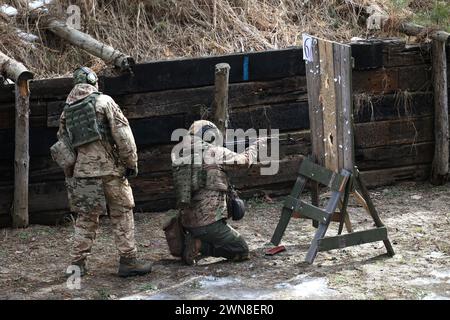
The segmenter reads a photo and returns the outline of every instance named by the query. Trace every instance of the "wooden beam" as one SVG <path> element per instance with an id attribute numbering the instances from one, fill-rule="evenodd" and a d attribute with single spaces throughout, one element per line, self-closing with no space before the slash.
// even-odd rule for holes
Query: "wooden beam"
<path id="1" fill-rule="evenodd" d="M 14 195 L 12 215 L 12 225 L 16 228 L 22 228 L 27 227 L 29 223 L 28 200 L 29 164 L 29 100 L 30 96 L 29 85 L 29 80 L 33 78 L 33 74 L 22 64 L 0 52 L 0 72 L 15 82 L 15 132 L 14 175 Z"/>
<path id="2" fill-rule="evenodd" d="M 27 227 L 29 223 L 28 202 L 29 163 L 29 96 L 30 96 L 28 80 L 21 80 L 16 83 L 16 89 L 15 142 L 15 150 L 14 171 L 15 175 L 14 188 L 14 202 L 12 216 L 12 225 L 16 228 L 22 228 Z"/>
<path id="3" fill-rule="evenodd" d="M 110 46 L 100 42 L 89 35 L 71 27 L 59 20 L 53 19 L 49 19 L 46 23 L 48 29 L 56 35 L 66 40 L 72 44 L 81 48 L 91 54 L 100 58 L 106 62 L 111 63 L 122 70 L 128 69 L 136 63 L 133 58 L 117 50 Z"/>
<path id="4" fill-rule="evenodd" d="M 226 63 L 220 63 L 215 66 L 215 79 L 214 100 L 212 113 L 213 121 L 217 126 L 222 134 L 225 142 L 226 140 L 226 130 L 228 126 L 228 121 L 229 117 L 228 110 L 228 101 L 229 83 L 230 65 Z"/>
<path id="5" fill-rule="evenodd" d="M 435 112 L 434 116 L 435 132 L 435 149 L 431 175 L 431 183 L 437 185 L 443 185 L 446 181 L 449 170 L 449 126 L 448 103 L 447 78 L 447 68 L 445 43 L 441 41 L 433 40 L 432 47 L 433 78 L 434 94 L 434 100 Z"/>
<path id="6" fill-rule="evenodd" d="M 351 246 L 374 242 L 377 241 L 385 241 L 388 239 L 386 227 L 380 227 L 378 228 L 355 232 L 347 234 L 330 237 L 323 238 L 319 240 L 319 244 L 318 251 L 326 251 L 334 249 L 339 249 Z"/>

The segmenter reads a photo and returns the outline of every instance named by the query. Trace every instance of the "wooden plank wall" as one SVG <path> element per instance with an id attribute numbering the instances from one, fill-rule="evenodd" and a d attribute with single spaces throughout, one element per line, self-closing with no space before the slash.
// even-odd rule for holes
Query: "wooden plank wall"
<path id="1" fill-rule="evenodd" d="M 230 89 L 231 126 L 237 128 L 267 128 L 269 121 L 271 128 L 279 128 L 282 135 L 280 169 L 276 176 L 260 176 L 258 167 L 234 170 L 230 176 L 245 197 L 265 192 L 274 195 L 286 194 L 293 185 L 302 156 L 311 152 L 309 130 L 308 104 L 305 71 L 301 48 L 194 59 L 155 62 L 137 65 L 132 75 L 127 74 L 117 77 L 101 77 L 100 89 L 114 98 L 129 119 L 138 144 L 140 176 L 132 182 L 138 210 L 149 211 L 165 210 L 174 206 L 174 198 L 170 168 L 171 133 L 175 128 L 187 127 L 210 107 L 213 97 L 214 64 L 226 61 L 231 66 Z M 428 46 L 405 47 L 397 44 L 387 43 L 383 52 L 383 66 L 369 70 L 354 70 L 353 74 L 356 162 L 369 186 L 388 184 L 403 180 L 427 178 L 433 154 L 431 68 Z M 71 79 L 51 79 L 31 82 L 30 149 L 30 223 L 56 223 L 68 212 L 63 173 L 50 158 L 49 147 L 55 142 L 58 120 L 66 96 L 71 88 Z M 13 196 L 14 110 L 14 94 L 12 86 L 3 86 L 0 90 L 0 227 L 10 224 L 9 214 Z"/>

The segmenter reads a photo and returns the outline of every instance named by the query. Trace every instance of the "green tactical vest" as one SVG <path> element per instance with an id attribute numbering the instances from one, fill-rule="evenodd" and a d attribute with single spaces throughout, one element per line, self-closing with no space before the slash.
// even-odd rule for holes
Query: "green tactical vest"
<path id="1" fill-rule="evenodd" d="M 66 104 L 64 111 L 66 122 L 66 126 L 72 145 L 74 148 L 93 142 L 100 140 L 106 140 L 110 141 L 112 140 L 109 127 L 105 124 L 99 123 L 97 119 L 95 107 L 96 100 L 100 93 L 96 92 L 86 97 L 71 104 Z"/>
<path id="2" fill-rule="evenodd" d="M 181 207 L 190 205 L 193 194 L 197 191 L 203 188 L 210 190 L 226 192 L 228 189 L 228 182 L 226 174 L 220 165 L 210 165 L 194 164 L 194 155 L 191 155 L 192 164 L 172 165 L 172 172 L 177 201 L 177 205 Z"/>

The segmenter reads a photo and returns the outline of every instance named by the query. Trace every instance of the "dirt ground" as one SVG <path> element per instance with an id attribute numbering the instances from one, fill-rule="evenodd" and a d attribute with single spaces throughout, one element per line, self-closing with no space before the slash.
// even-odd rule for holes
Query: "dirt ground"
<path id="1" fill-rule="evenodd" d="M 97 241 L 89 261 L 89 274 L 81 280 L 81 289 L 69 289 L 63 273 L 69 260 L 68 254 L 71 244 L 72 226 L 35 226 L 22 230 L 0 229 L 0 299 L 223 299 L 450 299 L 450 184 L 440 187 L 433 187 L 426 183 L 410 183 L 371 190 L 371 194 L 383 220 L 387 226 L 396 254 L 393 258 L 387 257 L 382 242 L 319 253 L 313 265 L 306 265 L 303 260 L 314 231 L 310 220 L 292 219 L 282 242 L 288 250 L 275 256 L 265 256 L 264 251 L 277 223 L 281 210 L 283 198 L 273 199 L 253 199 L 248 202 L 248 212 L 243 221 L 231 223 L 247 239 L 251 252 L 251 260 L 240 263 L 231 263 L 215 258 L 207 258 L 194 267 L 188 267 L 169 255 L 162 228 L 167 213 L 136 213 L 136 231 L 138 247 L 141 257 L 154 261 L 154 270 L 150 275 L 129 279 L 121 279 L 116 276 L 118 258 L 108 218 L 102 219 Z M 350 201 L 350 212 L 355 230 L 361 230 L 372 225 L 367 214 L 354 203 Z M 334 223 L 326 235 L 335 235 L 338 227 Z"/>

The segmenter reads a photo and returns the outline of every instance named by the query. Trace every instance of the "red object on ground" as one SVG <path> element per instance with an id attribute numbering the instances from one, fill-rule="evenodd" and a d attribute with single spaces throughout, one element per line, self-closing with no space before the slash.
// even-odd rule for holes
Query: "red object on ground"
<path id="1" fill-rule="evenodd" d="M 274 255 L 281 252 L 285 251 L 286 249 L 285 247 L 281 245 L 282 246 L 277 246 L 266 250 L 265 254 L 268 255 Z"/>

